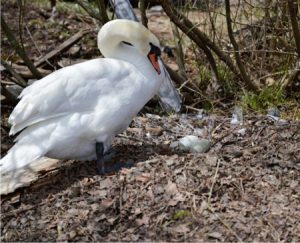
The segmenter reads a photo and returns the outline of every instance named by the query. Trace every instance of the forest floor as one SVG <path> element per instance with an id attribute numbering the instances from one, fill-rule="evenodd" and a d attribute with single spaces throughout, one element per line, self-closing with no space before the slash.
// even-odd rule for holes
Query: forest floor
<path id="1" fill-rule="evenodd" d="M 130 168 L 124 168 L 113 174 L 102 176 L 97 173 L 95 162 L 64 161 L 59 168 L 41 175 L 39 179 L 30 186 L 19 189 L 15 192 L 1 197 L 1 241 L 204 241 L 300 241 L 300 123 L 289 119 L 277 121 L 262 115 L 244 115 L 243 124 L 235 125 L 230 124 L 231 114 L 219 115 L 179 114 L 167 116 L 149 114 L 145 111 L 135 118 L 127 131 L 117 137 L 113 145 L 115 154 L 107 158 L 107 163 L 122 162 L 135 164 Z M 73 35 L 80 29 L 90 28 L 93 22 L 90 18 L 74 16 L 58 16 L 55 22 L 43 19 L 42 9 L 31 7 L 23 18 L 31 34 L 24 35 L 24 45 L 30 56 L 37 60 L 41 55 L 39 51 L 44 54 L 55 48 L 60 42 Z M 92 29 L 74 48 L 64 52 L 52 59 L 52 63 L 77 61 L 97 57 L 95 37 L 98 31 Z M 211 149 L 206 153 L 186 153 L 171 148 L 170 144 L 187 135 L 196 135 L 211 141 Z M 1 149 L 3 154 L 13 143 L 13 139 L 7 136 L 7 118 L 13 107 L 4 100 L 2 106 Z M 14 31 L 18 29 L 17 6 L 6 2 L 1 5 L 5 17 Z M 18 64 L 18 59 L 4 38 L 2 44 L 2 58 L 8 58 Z M 161 33 L 155 33 L 168 40 L 170 27 L 159 19 Z"/>
<path id="2" fill-rule="evenodd" d="M 296 242 L 300 240 L 300 187 L 299 183 L 300 173 L 300 122 L 284 121 L 279 122 L 263 116 L 245 117 L 243 125 L 231 125 L 228 117 L 208 117 L 200 119 L 196 116 L 176 115 L 165 117 L 147 114 L 142 117 L 137 117 L 127 131 L 116 139 L 113 147 L 118 153 L 108 159 L 107 163 L 120 162 L 132 162 L 134 166 L 111 175 L 103 176 L 98 175 L 95 162 L 77 162 L 67 161 L 58 169 L 45 174 L 31 186 L 20 190 L 13 194 L 3 197 L 1 203 L 1 240 L 6 241 L 140 241 L 282 241 Z M 184 153 L 170 149 L 170 144 L 186 134 L 193 134 L 211 140 L 212 146 L 209 152 L 201 154 Z"/>

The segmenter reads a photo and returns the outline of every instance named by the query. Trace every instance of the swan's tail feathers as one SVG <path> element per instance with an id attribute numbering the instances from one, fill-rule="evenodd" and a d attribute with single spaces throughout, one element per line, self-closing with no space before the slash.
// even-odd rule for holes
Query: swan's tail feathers
<path id="1" fill-rule="evenodd" d="M 0 162 L 0 174 L 1 174 L 13 171 L 24 167 L 30 165 L 30 163 L 44 155 L 43 150 L 40 146 L 33 144 L 21 144 L 17 143 L 10 149 L 6 156 L 1 159 Z"/>

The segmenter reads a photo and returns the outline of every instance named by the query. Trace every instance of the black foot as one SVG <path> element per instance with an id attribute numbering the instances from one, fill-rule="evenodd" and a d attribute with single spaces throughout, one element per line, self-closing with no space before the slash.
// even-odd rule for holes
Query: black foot
<path id="1" fill-rule="evenodd" d="M 104 158 L 103 153 L 104 155 L 104 146 L 102 142 L 96 142 L 96 148 L 97 164 L 97 169 L 99 174 L 104 175 L 105 173 Z"/>

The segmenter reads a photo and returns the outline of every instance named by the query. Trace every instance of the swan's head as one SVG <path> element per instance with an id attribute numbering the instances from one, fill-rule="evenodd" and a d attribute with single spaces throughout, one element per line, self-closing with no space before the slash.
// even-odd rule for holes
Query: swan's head
<path id="1" fill-rule="evenodd" d="M 116 19 L 118 20 L 113 20 L 105 24 L 100 30 L 98 34 L 98 47 L 103 55 L 107 57 L 117 58 L 121 48 L 130 45 L 136 48 L 140 54 L 146 57 L 147 56 L 155 69 L 160 74 L 160 69 L 157 58 L 160 54 L 160 45 L 159 41 L 155 35 L 151 33 L 148 29 L 141 24 L 137 22 L 129 20 L 121 19 Z M 130 55 L 130 53 L 127 54 Z"/>

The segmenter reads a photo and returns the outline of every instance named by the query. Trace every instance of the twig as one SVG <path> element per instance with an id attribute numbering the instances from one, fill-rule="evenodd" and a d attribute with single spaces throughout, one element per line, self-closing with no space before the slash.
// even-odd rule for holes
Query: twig
<path id="1" fill-rule="evenodd" d="M 203 109 L 199 109 L 191 106 L 185 105 L 186 108 L 192 110 L 199 112 L 203 112 Z"/>
<path id="2" fill-rule="evenodd" d="M 265 79 L 265 78 L 274 76 L 282 74 L 289 72 L 293 72 L 293 73 L 298 71 L 299 73 L 299 69 L 292 69 L 294 70 L 289 70 L 281 71 L 273 73 L 270 73 L 270 74 L 259 77 L 258 80 Z"/>
<path id="3" fill-rule="evenodd" d="M 52 58 L 63 51 L 67 49 L 72 45 L 78 41 L 86 34 L 91 31 L 87 29 L 83 29 L 85 30 L 81 30 L 58 46 L 53 50 L 48 53 L 44 56 L 35 62 L 35 65 L 38 66 L 50 59 Z"/>
<path id="4" fill-rule="evenodd" d="M 28 57 L 26 53 L 19 44 L 16 39 L 12 32 L 9 28 L 6 22 L 4 21 L 3 16 L 2 14 L 1 16 L 1 25 L 2 29 L 6 35 L 9 41 L 14 48 L 15 50 L 18 54 L 23 60 L 35 77 L 39 79 L 43 77 L 42 76 L 38 70 L 36 68 L 32 62 Z"/>
<path id="5" fill-rule="evenodd" d="M 27 25 L 25 25 L 25 27 L 29 36 L 37 51 L 39 52 L 40 56 L 41 56 L 43 55 L 39 48 L 34 40 L 33 36 L 32 36 L 30 31 Z M 47 59 L 46 61 L 54 70 L 55 68 Z"/>
<path id="6" fill-rule="evenodd" d="M 234 235 L 239 242 L 243 242 L 242 240 L 237 234 L 224 219 L 223 219 L 217 214 L 216 214 L 210 205 L 206 204 L 206 206 L 209 212 L 213 214 L 225 227 L 226 228 Z"/>
<path id="7" fill-rule="evenodd" d="M 194 27 L 195 25 L 181 13 L 174 8 L 172 3 L 168 0 L 161 1 L 161 3 L 166 13 L 173 22 L 192 40 L 204 51 L 213 70 L 217 75 L 217 69 L 215 61 L 210 50 L 212 50 L 222 61 L 226 63 L 229 68 L 237 77 L 241 78 L 240 72 L 236 67 L 231 58 L 226 54 L 204 33 L 197 28 Z"/>
<path id="8" fill-rule="evenodd" d="M 105 4 L 103 0 L 98 0 L 96 1 L 99 11 L 99 19 L 100 17 L 102 21 L 102 25 L 103 25 L 109 21 L 108 14 L 107 16 L 106 8 Z"/>
<path id="9" fill-rule="evenodd" d="M 212 185 L 210 189 L 208 200 L 208 204 L 210 204 L 211 200 L 211 195 L 212 197 L 213 190 L 217 177 L 219 168 L 220 160 L 219 158 L 217 161 L 217 165 L 215 173 L 213 179 Z"/>
<path id="10" fill-rule="evenodd" d="M 129 136 L 122 134 L 118 134 L 117 137 L 124 138 L 129 140 L 133 140 L 139 142 L 146 143 L 144 142 L 147 142 L 142 139 L 137 138 L 135 137 Z"/>
<path id="11" fill-rule="evenodd" d="M 12 76 L 16 79 L 15 82 L 16 83 L 21 86 L 24 87 L 28 86 L 27 85 L 26 81 L 16 72 L 14 70 L 11 66 L 2 59 L 1 58 L 1 63 L 5 68 L 6 69 L 10 72 Z"/>
<path id="12" fill-rule="evenodd" d="M 80 5 L 91 17 L 97 20 L 100 24 L 101 25 L 105 24 L 103 22 L 102 16 L 91 8 L 91 7 L 88 6 L 89 4 L 82 0 L 76 0 L 76 3 Z"/>
<path id="13" fill-rule="evenodd" d="M 291 20 L 292 30 L 293 28 L 293 33 L 297 49 L 298 56 L 300 59 L 300 33 L 298 23 L 298 19 L 297 15 L 298 9 L 298 5 L 297 1 L 293 0 L 288 0 L 288 4 L 289 14 Z"/>
<path id="14" fill-rule="evenodd" d="M 22 212 L 30 210 L 42 205 L 43 204 L 45 203 L 43 203 L 41 204 L 33 205 L 25 207 L 22 207 L 9 212 L 7 212 L 2 214 L 1 217 L 2 220 L 8 217 L 13 217 L 14 215 L 14 217 L 18 216 L 18 214 L 22 213 Z"/>
<path id="15" fill-rule="evenodd" d="M 23 37 L 23 31 L 22 27 L 23 21 L 23 5 L 22 0 L 21 1 L 17 1 L 19 6 L 19 11 L 18 26 L 18 30 L 20 42 L 20 45 L 25 52 Z"/>
<path id="16" fill-rule="evenodd" d="M 173 23 L 171 23 L 172 31 L 173 32 L 176 49 L 176 60 L 178 64 L 180 72 L 181 75 L 186 76 L 185 69 L 184 60 L 184 56 L 182 47 L 181 40 L 177 26 Z"/>
<path id="17" fill-rule="evenodd" d="M 188 79 L 183 83 L 182 83 L 180 87 L 178 88 L 179 92 L 183 87 L 185 87 L 186 84 L 190 82 L 190 80 Z"/>
<path id="18" fill-rule="evenodd" d="M 141 0 L 139 1 L 140 3 L 140 7 L 141 17 L 141 21 L 144 26 L 148 28 L 148 20 L 146 14 L 146 9 L 147 9 L 146 5 L 145 0 Z"/>
<path id="19" fill-rule="evenodd" d="M 243 53 L 250 53 L 248 52 L 255 53 L 266 53 L 279 54 L 286 55 L 297 56 L 297 53 L 289 52 L 280 51 L 274 50 L 248 50 L 250 49 L 246 50 L 245 49 L 243 50 L 237 50 L 239 51 L 232 50 L 234 51 L 228 50 L 222 50 L 226 53 L 236 53 L 234 52 Z"/>
<path id="20" fill-rule="evenodd" d="M 14 70 L 16 72 L 21 76 L 26 79 L 35 78 L 35 77 L 30 71 L 27 66 L 24 65 L 20 65 L 12 63 L 11 66 Z M 38 71 L 44 76 L 45 76 L 51 73 L 51 70 L 47 70 L 42 68 L 37 68 Z"/>
<path id="21" fill-rule="evenodd" d="M 233 47 L 236 52 L 234 52 L 236 61 L 241 74 L 242 79 L 247 87 L 252 90 L 257 91 L 258 89 L 250 79 L 245 69 L 240 57 L 239 52 L 239 48 L 237 43 L 234 38 L 232 27 L 232 20 L 230 16 L 230 0 L 225 0 L 226 19 L 227 25 L 228 35 L 232 45 L 233 45 Z"/>
<path id="22" fill-rule="evenodd" d="M 7 90 L 7 89 L 1 82 L 1 91 L 2 95 L 6 97 L 6 98 L 12 105 L 16 105 L 18 101 L 17 97 Z"/>
<path id="23" fill-rule="evenodd" d="M 171 79 L 178 85 L 180 85 L 184 83 L 185 82 L 185 78 L 183 77 L 175 71 L 172 69 L 166 64 L 164 64 L 167 70 L 170 75 Z"/>

